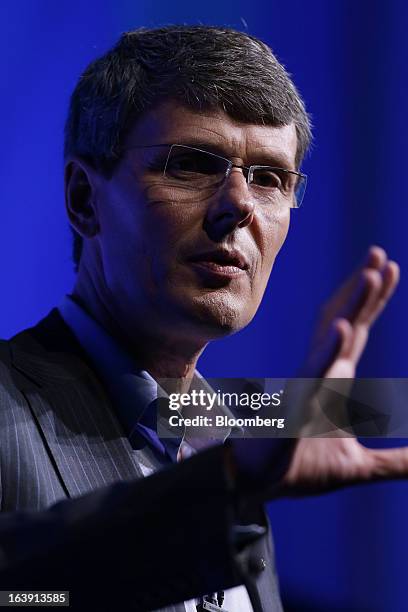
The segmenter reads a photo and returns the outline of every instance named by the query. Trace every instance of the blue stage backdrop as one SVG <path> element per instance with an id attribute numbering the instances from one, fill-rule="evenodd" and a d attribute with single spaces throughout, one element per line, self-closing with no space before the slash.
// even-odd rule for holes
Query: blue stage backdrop
<path id="1" fill-rule="evenodd" d="M 408 6 L 403 0 L 390 2 L 341 0 L 222 2 L 156 2 L 149 0 L 62 1 L 54 3 L 44 0 L 13 2 L 5 0 L 1 6 L 1 174 L 2 239 L 0 243 L 2 283 L 0 335 L 5 338 L 42 317 L 73 284 L 69 233 L 64 213 L 62 179 L 62 133 L 69 95 L 82 68 L 114 43 L 121 32 L 135 27 L 180 23 L 200 23 L 232 26 L 260 37 L 269 44 L 294 77 L 313 117 L 315 144 L 303 167 L 310 179 L 303 208 L 293 211 L 290 234 L 276 264 L 264 302 L 253 323 L 243 332 L 210 346 L 200 363 L 203 374 L 217 376 L 276 376 L 293 374 L 303 359 L 311 327 L 323 301 L 363 256 L 369 244 L 383 245 L 402 266 L 402 283 L 389 309 L 377 324 L 358 373 L 362 376 L 408 376 L 408 347 L 407 230 L 408 226 L 407 183 L 407 128 L 408 88 L 406 82 Z M 282 588 L 289 611 L 406 611 L 406 569 L 408 565 L 408 494 L 406 482 L 356 488 L 316 499 L 278 502 L 270 505 Z"/>

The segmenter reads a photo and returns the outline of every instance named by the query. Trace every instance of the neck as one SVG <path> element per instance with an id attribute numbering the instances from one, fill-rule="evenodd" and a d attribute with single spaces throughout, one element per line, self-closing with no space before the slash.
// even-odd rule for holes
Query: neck
<path id="1" fill-rule="evenodd" d="M 199 358 L 206 346 L 206 342 L 186 337 L 180 337 L 179 330 L 173 325 L 171 330 L 167 331 L 163 325 L 146 324 L 146 317 L 132 315 L 130 321 L 125 309 L 119 308 L 108 299 L 105 291 L 100 290 L 85 266 L 81 266 L 71 297 L 120 344 L 135 361 L 141 369 L 148 371 L 156 380 L 163 379 L 170 379 L 163 384 L 167 392 L 183 392 L 188 391 Z"/>

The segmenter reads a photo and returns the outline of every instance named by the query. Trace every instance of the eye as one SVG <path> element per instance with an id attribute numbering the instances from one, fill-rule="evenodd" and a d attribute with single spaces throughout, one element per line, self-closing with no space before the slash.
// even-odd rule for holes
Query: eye
<path id="1" fill-rule="evenodd" d="M 175 178 L 188 178 L 192 175 L 215 175 L 224 169 L 220 167 L 220 161 L 215 157 L 204 152 L 192 151 L 193 152 L 172 153 L 168 160 L 166 168 L 166 174 Z"/>
<path id="2" fill-rule="evenodd" d="M 169 159 L 166 170 L 166 172 L 172 175 L 185 172 L 186 173 L 193 173 L 201 171 L 201 165 L 196 155 L 186 154 L 180 154 L 182 155 L 173 156 Z"/>
<path id="3" fill-rule="evenodd" d="M 287 179 L 285 171 L 277 168 L 266 167 L 262 168 L 258 168 L 254 169 L 252 179 L 253 184 L 265 188 L 274 189 L 278 189 L 281 191 L 285 191 L 287 187 Z"/>

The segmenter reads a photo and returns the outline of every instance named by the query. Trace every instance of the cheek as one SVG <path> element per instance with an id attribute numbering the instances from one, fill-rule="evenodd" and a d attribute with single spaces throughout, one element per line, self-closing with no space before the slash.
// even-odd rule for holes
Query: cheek
<path id="1" fill-rule="evenodd" d="M 134 183 L 129 183 L 126 176 L 119 186 L 115 185 L 104 191 L 100 212 L 101 230 L 101 241 L 106 279 L 109 286 L 121 287 L 121 292 L 137 291 L 137 287 L 151 295 L 155 295 L 170 282 L 183 282 L 174 271 L 178 266 L 180 247 L 199 222 L 199 211 L 197 207 L 176 205 L 170 198 L 165 201 L 161 190 L 155 185 L 145 185 L 136 193 Z"/>
<path id="2" fill-rule="evenodd" d="M 185 271 L 181 263 L 181 251 L 183 246 L 201 222 L 196 210 L 191 207 L 183 207 L 167 202 L 153 202 L 147 208 L 142 221 L 145 264 L 150 284 L 150 290 L 156 293 L 171 284 L 172 288 L 185 285 L 186 280 L 183 275 Z"/>
<path id="3" fill-rule="evenodd" d="M 98 237 L 102 260 L 103 270 L 106 286 L 117 295 L 130 295 L 147 275 L 146 270 L 146 265 L 151 258 L 149 249 L 151 245 L 144 237 L 148 234 L 142 230 L 144 222 L 141 209 L 137 200 L 132 199 L 118 190 L 112 194 L 106 189 L 106 196 L 98 202 L 99 206 L 99 212 L 100 232 Z"/>
<path id="4" fill-rule="evenodd" d="M 258 249 L 258 260 L 251 287 L 252 299 L 252 304 L 255 310 L 259 307 L 267 285 L 276 257 L 285 241 L 289 228 L 290 210 L 285 210 L 284 212 L 271 214 L 269 213 L 255 219 L 253 233 Z"/>
<path id="5" fill-rule="evenodd" d="M 260 231 L 259 247 L 261 253 L 262 263 L 262 268 L 270 271 L 278 254 L 286 239 L 289 230 L 290 212 L 289 208 L 282 211 L 274 212 L 264 216 L 259 224 Z"/>

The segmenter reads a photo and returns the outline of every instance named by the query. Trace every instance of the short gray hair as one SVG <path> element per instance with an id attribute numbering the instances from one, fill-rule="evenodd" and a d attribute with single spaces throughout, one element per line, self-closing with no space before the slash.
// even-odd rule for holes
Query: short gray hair
<path id="1" fill-rule="evenodd" d="M 222 108 L 232 118 L 246 123 L 279 126 L 295 123 L 298 140 L 296 162 L 299 166 L 311 142 L 311 125 L 303 101 L 285 68 L 277 59 L 267 45 L 258 39 L 245 33 L 221 27 L 175 25 L 151 29 L 143 28 L 124 33 L 112 49 L 89 65 L 80 78 L 72 94 L 65 129 L 64 155 L 66 159 L 75 156 L 81 157 L 105 175 L 110 175 L 121 156 L 121 145 L 128 130 L 141 115 L 165 100 L 174 99 L 194 110 Z M 77 271 L 82 250 L 82 238 L 74 230 L 73 259 Z"/>

